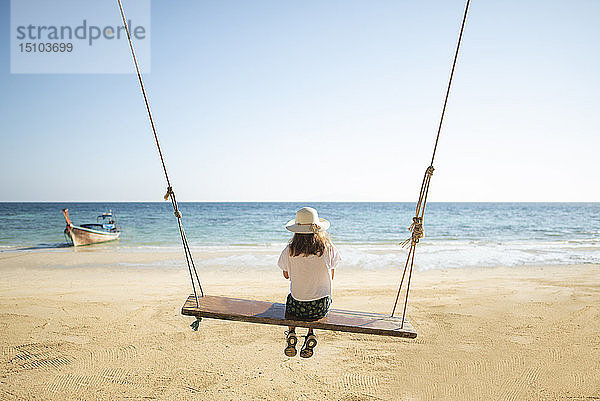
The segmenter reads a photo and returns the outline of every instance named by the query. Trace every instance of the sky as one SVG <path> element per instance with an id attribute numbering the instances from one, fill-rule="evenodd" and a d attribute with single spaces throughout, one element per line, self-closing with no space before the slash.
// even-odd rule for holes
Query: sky
<path id="1" fill-rule="evenodd" d="M 149 72 L 143 75 L 171 180 L 179 201 L 416 201 L 423 174 L 429 163 L 464 7 L 463 0 L 386 1 L 346 0 L 266 1 L 153 0 L 151 10 L 151 52 L 138 60 Z M 519 0 L 493 1 L 472 0 L 434 166 L 436 170 L 431 183 L 429 201 L 600 201 L 597 160 L 600 147 L 600 1 Z M 132 63 L 128 74 L 10 74 L 10 1 L 0 0 L 0 201 L 161 201 L 166 185 Z M 127 63 L 128 44 L 123 41 L 114 61 Z M 102 5 L 114 8 L 115 25 L 120 18 L 115 0 Z"/>

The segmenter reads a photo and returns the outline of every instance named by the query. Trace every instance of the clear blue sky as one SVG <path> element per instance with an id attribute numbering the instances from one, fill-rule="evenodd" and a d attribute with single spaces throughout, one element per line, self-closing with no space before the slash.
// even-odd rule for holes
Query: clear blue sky
<path id="1" fill-rule="evenodd" d="M 415 201 L 424 169 L 429 161 L 464 4 L 462 0 L 416 1 L 235 1 L 174 0 L 152 2 L 151 49 L 151 72 L 145 78 L 170 174 L 180 201 Z M 431 201 L 600 201 L 597 160 L 600 149 L 600 1 L 491 1 L 473 0 L 437 157 L 430 195 Z M 9 45 L 10 5 L 1 1 L 0 118 L 0 201 L 159 201 L 164 193 L 164 180 L 135 75 L 130 74 L 28 75 L 10 74 Z"/>

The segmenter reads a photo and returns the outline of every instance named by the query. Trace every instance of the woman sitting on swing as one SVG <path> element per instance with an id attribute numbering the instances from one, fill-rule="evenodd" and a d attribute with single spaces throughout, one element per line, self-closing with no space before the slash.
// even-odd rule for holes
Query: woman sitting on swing
<path id="1" fill-rule="evenodd" d="M 287 297 L 286 308 L 286 317 L 293 320 L 314 321 L 326 316 L 332 301 L 331 297 L 332 281 L 336 267 L 341 260 L 339 253 L 330 240 L 326 231 L 330 224 L 327 220 L 318 217 L 318 213 L 314 208 L 304 207 L 296 212 L 296 218 L 285 225 L 294 235 L 279 257 L 278 265 L 283 271 L 283 276 L 290 281 L 290 293 Z M 301 357 L 308 358 L 313 355 L 313 349 L 317 344 L 317 340 L 312 328 L 308 330 L 305 340 L 300 352 Z M 284 351 L 285 355 L 292 357 L 296 355 L 296 349 L 297 339 L 294 326 L 290 326 L 286 339 L 287 345 Z"/>

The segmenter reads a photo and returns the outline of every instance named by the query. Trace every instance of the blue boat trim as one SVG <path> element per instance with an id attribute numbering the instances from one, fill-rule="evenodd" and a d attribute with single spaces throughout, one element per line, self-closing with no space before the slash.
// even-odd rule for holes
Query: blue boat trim
<path id="1" fill-rule="evenodd" d="M 118 231 L 114 232 L 102 231 L 95 230 L 79 226 L 73 225 L 72 228 L 97 234 L 114 236 L 120 234 L 120 232 Z"/>

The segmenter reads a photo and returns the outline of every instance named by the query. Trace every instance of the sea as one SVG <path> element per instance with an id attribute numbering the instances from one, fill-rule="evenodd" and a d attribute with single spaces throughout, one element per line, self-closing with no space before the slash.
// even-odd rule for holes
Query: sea
<path id="1" fill-rule="evenodd" d="M 182 222 L 194 255 L 204 253 L 199 264 L 214 268 L 267 269 L 274 267 L 279 253 L 291 236 L 284 226 L 301 206 L 311 206 L 331 222 L 330 237 L 340 250 L 343 260 L 341 267 L 369 270 L 402 267 L 407 251 L 398 244 L 410 236 L 408 229 L 415 211 L 415 203 L 347 202 L 234 202 L 183 202 L 179 204 L 183 217 Z M 428 203 L 424 222 L 425 236 L 418 245 L 415 259 L 418 270 L 474 267 L 591 264 L 600 263 L 600 203 L 434 203 Z M 170 202 L 127 202 L 75 203 L 62 202 L 58 203 L 0 203 L 0 253 L 49 251 L 73 252 L 73 248 L 68 246 L 63 233 L 65 222 L 60 209 L 68 208 L 74 224 L 93 223 L 101 213 L 112 210 L 122 233 L 120 239 L 113 242 L 88 246 L 85 251 L 108 250 L 123 252 L 161 252 L 181 249 L 178 227 Z"/>

